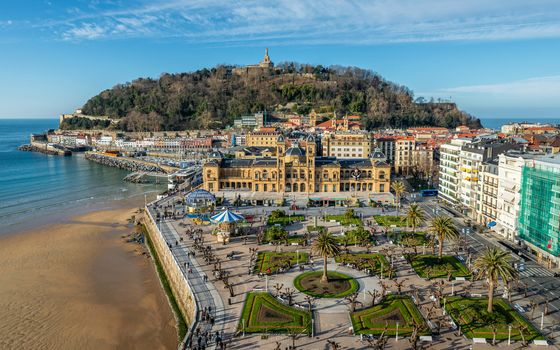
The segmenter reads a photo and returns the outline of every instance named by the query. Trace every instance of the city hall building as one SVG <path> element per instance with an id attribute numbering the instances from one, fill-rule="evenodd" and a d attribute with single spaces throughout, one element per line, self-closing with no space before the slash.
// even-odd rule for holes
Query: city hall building
<path id="1" fill-rule="evenodd" d="M 334 157 L 323 157 L 317 156 L 315 139 L 311 134 L 305 141 L 305 147 L 300 147 L 296 141 L 287 150 L 284 135 L 279 135 L 276 141 L 275 156 L 225 158 L 218 152 L 213 152 L 203 167 L 203 188 L 212 192 L 233 190 L 238 191 L 288 193 L 311 193 L 351 192 L 390 193 L 390 165 L 385 162 L 382 154 L 377 159 L 375 154 L 368 158 L 341 159 Z"/>

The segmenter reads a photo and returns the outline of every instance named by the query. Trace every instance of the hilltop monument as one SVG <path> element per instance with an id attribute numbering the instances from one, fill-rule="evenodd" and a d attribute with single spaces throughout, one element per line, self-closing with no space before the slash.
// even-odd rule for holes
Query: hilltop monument
<path id="1" fill-rule="evenodd" d="M 249 65 L 233 69 L 233 74 L 248 74 L 246 75 L 255 74 L 267 74 L 271 72 L 274 67 L 274 63 L 271 61 L 268 48 L 266 48 L 264 58 L 257 64 Z"/>

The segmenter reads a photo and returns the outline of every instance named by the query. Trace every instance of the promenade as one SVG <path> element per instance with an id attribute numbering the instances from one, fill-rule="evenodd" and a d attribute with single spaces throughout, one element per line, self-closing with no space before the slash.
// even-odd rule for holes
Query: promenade
<path id="1" fill-rule="evenodd" d="M 168 245 L 173 256 L 179 265 L 182 272 L 188 282 L 193 294 L 196 298 L 197 310 L 194 323 L 189 334 L 190 340 L 190 344 L 187 348 L 194 348 L 204 345 L 208 348 L 217 348 L 216 337 L 217 333 L 222 340 L 229 335 L 224 334 L 224 321 L 234 315 L 227 315 L 225 310 L 223 301 L 215 287 L 208 279 L 205 281 L 206 274 L 203 272 L 201 266 L 192 254 L 194 250 L 192 246 L 193 242 L 187 239 L 186 235 L 181 235 L 174 226 L 163 218 L 158 224 L 158 228 Z M 147 206 L 153 218 L 157 217 L 156 210 L 152 206 Z M 203 312 L 209 316 L 203 319 Z M 210 319 L 213 319 L 213 325 Z"/>

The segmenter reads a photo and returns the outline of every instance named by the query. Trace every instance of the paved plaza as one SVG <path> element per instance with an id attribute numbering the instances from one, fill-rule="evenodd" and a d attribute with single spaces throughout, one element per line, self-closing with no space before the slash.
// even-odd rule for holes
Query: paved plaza
<path id="1" fill-rule="evenodd" d="M 331 349 L 330 341 L 334 341 L 344 349 L 356 349 L 373 348 L 367 340 L 352 334 L 348 303 L 343 299 L 317 299 L 313 308 L 313 337 L 303 336 L 247 334 L 243 335 L 239 326 L 239 319 L 247 292 L 267 290 L 272 293 L 276 284 L 295 289 L 293 282 L 295 277 L 301 273 L 299 266 L 294 266 L 290 270 L 265 277 L 252 272 L 250 248 L 256 248 L 260 251 L 309 252 L 310 248 L 296 245 L 258 245 L 255 235 L 231 237 L 229 244 L 218 243 L 211 232 L 215 225 L 195 225 L 188 219 L 173 220 L 167 218 L 160 226 L 172 247 L 173 253 L 183 262 L 188 262 L 192 272 L 185 271 L 203 305 L 211 306 L 215 323 L 212 327 L 203 323 L 203 329 L 220 333 L 226 349 L 286 349 L 294 344 L 300 349 Z M 424 319 L 430 321 L 433 333 L 432 339 L 419 342 L 424 348 L 441 349 L 479 349 L 492 348 L 490 344 L 476 344 L 462 336 L 439 307 L 435 307 L 433 295 L 434 282 L 419 278 L 404 257 L 407 248 L 399 247 L 388 241 L 381 232 L 383 228 L 374 223 L 372 215 L 396 215 L 395 211 L 369 207 L 355 208 L 357 216 L 361 217 L 367 229 L 374 233 L 377 244 L 369 249 L 373 253 L 379 252 L 391 255 L 397 281 L 402 282 L 402 293 L 413 297 Z M 323 220 L 324 215 L 341 215 L 347 208 L 330 207 L 291 211 L 289 207 L 284 207 L 287 213 L 305 214 L 305 220 L 285 227 L 292 234 L 301 234 L 310 226 L 315 224 L 326 227 L 329 231 L 338 234 L 349 229 L 337 223 Z M 360 282 L 358 300 L 368 306 L 371 301 L 368 291 L 381 290 L 380 282 L 385 285 L 388 293 L 397 293 L 396 282 L 386 278 L 382 280 L 377 276 L 371 277 L 362 272 L 335 262 L 331 257 L 328 263 L 328 271 L 338 271 L 352 276 Z M 187 257 L 187 252 L 195 250 L 194 243 L 187 233 L 193 229 L 202 229 L 205 244 L 210 246 L 213 253 L 221 263 L 222 269 L 228 272 L 229 282 L 233 288 L 233 296 L 220 280 L 213 275 L 214 264 L 205 262 L 200 255 Z M 487 296 L 487 289 L 482 281 L 444 281 L 443 286 L 444 294 L 463 294 Z M 240 214 L 254 217 L 255 221 L 251 226 L 255 231 L 264 226 L 267 215 L 278 207 L 241 207 L 234 210 Z M 558 314 L 555 310 L 545 317 L 543 333 L 547 336 L 551 348 L 556 348 L 555 335 Z M 411 345 L 407 338 L 391 337 L 385 349 L 410 349 Z M 314 255 L 313 262 L 302 266 L 305 271 L 322 269 L 323 259 Z M 529 299 L 515 292 L 511 303 L 525 305 Z M 294 303 L 306 306 L 303 292 L 295 292 Z M 509 346 L 503 341 L 497 345 L 501 348 L 520 348 L 520 341 Z M 365 252 L 366 247 L 348 246 L 349 252 Z M 177 205 L 173 208 L 180 214 L 184 209 Z M 215 342 L 210 342 L 208 348 L 219 348 Z M 158 203 L 161 207 L 171 203 L 163 200 Z M 452 254 L 450 245 L 446 243 L 445 250 Z M 202 276 L 208 276 L 208 283 L 203 281 Z M 498 289 L 495 296 L 502 295 Z M 427 205 L 426 211 L 431 210 Z"/>

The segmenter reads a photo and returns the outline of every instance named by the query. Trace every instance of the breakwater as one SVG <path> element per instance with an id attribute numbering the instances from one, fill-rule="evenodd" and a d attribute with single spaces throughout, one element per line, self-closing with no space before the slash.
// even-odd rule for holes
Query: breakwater
<path id="1" fill-rule="evenodd" d="M 166 172 L 163 168 L 157 165 L 151 164 L 141 161 L 135 160 L 130 158 L 116 157 L 109 156 L 98 153 L 89 152 L 85 154 L 85 158 L 89 160 L 97 163 L 103 165 L 113 167 L 130 171 L 137 171 L 159 173 L 165 174 Z"/>
<path id="2" fill-rule="evenodd" d="M 49 155 L 55 155 L 68 156 L 72 155 L 72 152 L 68 150 L 62 148 L 58 148 L 52 145 L 45 143 L 34 142 L 30 144 L 25 144 L 18 147 L 18 150 L 23 151 L 33 152 L 37 152 Z"/>

